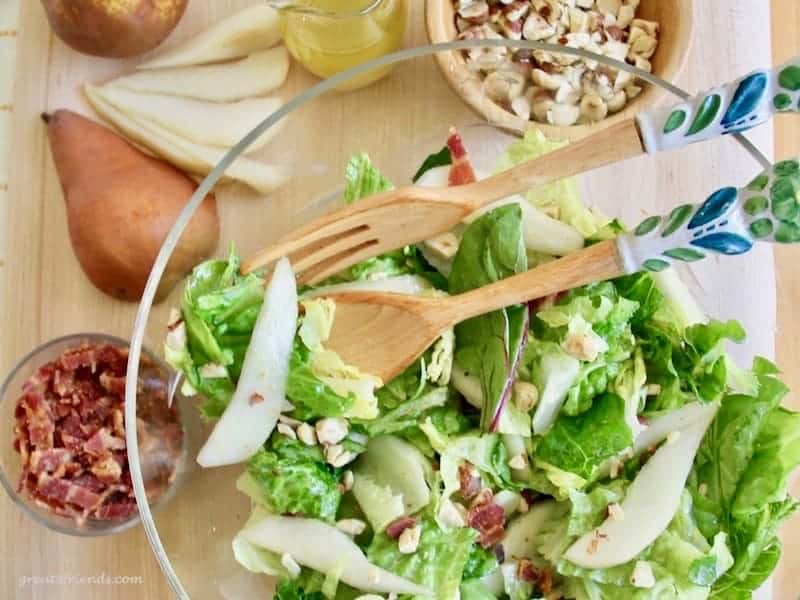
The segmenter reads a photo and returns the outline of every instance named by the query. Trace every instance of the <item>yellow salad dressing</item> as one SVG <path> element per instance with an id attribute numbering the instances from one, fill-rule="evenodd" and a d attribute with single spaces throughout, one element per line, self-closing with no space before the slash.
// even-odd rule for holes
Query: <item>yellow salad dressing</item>
<path id="1" fill-rule="evenodd" d="M 407 0 L 298 0 L 295 8 L 282 8 L 282 24 L 285 42 L 293 56 L 310 71 L 317 76 L 325 78 L 352 67 L 400 49 L 405 31 L 407 19 Z M 348 82 L 340 88 L 350 90 L 365 86 L 386 75 L 392 67 L 386 67 L 369 72 Z M 314 15 L 314 10 L 323 11 L 331 16 Z"/>

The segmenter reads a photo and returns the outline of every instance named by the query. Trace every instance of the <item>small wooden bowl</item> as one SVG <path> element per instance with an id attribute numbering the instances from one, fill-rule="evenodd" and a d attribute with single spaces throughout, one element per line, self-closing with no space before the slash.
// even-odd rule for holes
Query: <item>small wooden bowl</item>
<path id="1" fill-rule="evenodd" d="M 539 129 L 548 137 L 554 139 L 578 139 L 631 117 L 648 107 L 656 104 L 667 95 L 667 90 L 645 83 L 642 92 L 628 103 L 623 110 L 595 123 L 567 126 L 556 126 L 522 119 L 493 101 L 484 94 L 481 76 L 467 67 L 465 58 L 461 52 L 444 52 L 436 55 L 437 62 L 444 76 L 452 88 L 475 110 L 492 124 L 514 132 L 521 133 L 530 128 Z M 635 16 L 658 22 L 660 26 L 659 44 L 651 60 L 654 74 L 667 81 L 673 82 L 683 68 L 689 53 L 693 29 L 693 11 L 692 0 L 641 0 Z M 430 43 L 441 43 L 455 40 L 458 34 L 455 25 L 455 12 L 452 0 L 426 0 L 426 25 Z"/>

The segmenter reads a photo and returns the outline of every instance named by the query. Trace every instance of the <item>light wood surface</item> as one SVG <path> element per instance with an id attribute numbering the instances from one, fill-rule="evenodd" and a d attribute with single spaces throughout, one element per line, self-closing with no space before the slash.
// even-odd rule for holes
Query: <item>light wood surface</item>
<path id="1" fill-rule="evenodd" d="M 0 82 L 0 141 L 10 139 L 9 160 L 0 159 L 0 326 L 5 337 L 0 347 L 0 372 L 6 372 L 20 356 L 41 342 L 67 332 L 98 330 L 128 337 L 135 307 L 110 300 L 87 283 L 72 254 L 66 234 L 63 203 L 38 113 L 65 105 L 90 113 L 78 96 L 75 83 L 90 79 L 97 82 L 130 69 L 131 63 L 92 60 L 73 54 L 51 36 L 38 2 L 31 0 L 0 0 L 0 19 L 12 19 L 21 6 L 20 35 L 3 34 L 5 20 L 0 20 L 0 79 L 17 63 L 12 130 L 8 134 L 12 113 L 7 84 Z M 297 178 L 290 191 L 275 194 L 269 206 L 235 191 L 220 195 L 224 245 L 233 240 L 246 255 L 281 235 L 307 215 L 303 198 L 313 198 L 341 183 L 341 156 L 366 148 L 395 181 L 412 172 L 419 155 L 405 149 L 421 150 L 419 142 L 425 135 L 441 135 L 427 150 L 439 149 L 449 124 L 475 122 L 469 109 L 456 100 L 430 59 L 400 67 L 396 75 L 359 94 L 335 96 L 303 110 L 289 122 L 292 140 L 265 157 L 290 162 L 307 156 L 314 159 L 312 174 L 328 169 L 326 176 Z M 0 541 L 5 555 L 0 563 L 0 598 L 39 599 L 113 599 L 168 598 L 170 593 L 140 528 L 110 539 L 80 540 L 51 533 L 34 524 L 4 496 L 0 500 Z M 587 180 L 583 191 L 589 200 L 633 223 L 645 212 L 663 212 L 678 201 L 699 201 L 703 193 L 720 185 L 742 184 L 759 168 L 729 141 L 723 140 L 657 160 L 637 159 L 624 167 L 605 169 Z M 686 71 L 677 83 L 693 91 L 731 79 L 770 61 L 769 8 L 766 0 L 720 0 L 695 3 L 695 39 Z M 208 569 L 230 556 L 229 536 L 219 515 L 219 506 L 233 506 L 230 526 L 241 525 L 243 500 L 235 493 L 216 495 L 221 486 L 228 490 L 238 472 L 214 473 L 181 494 L 158 515 L 160 529 L 175 560 L 206 554 L 207 560 L 179 566 L 189 588 L 217 597 L 222 586 L 203 588 Z M 740 318 L 751 333 L 748 345 L 735 350 L 745 360 L 755 352 L 772 355 L 775 340 L 773 251 L 764 246 L 734 267 L 720 259 L 695 270 L 695 293 L 712 315 Z M 792 301 L 800 297 L 800 276 L 796 270 L 797 250 L 787 249 L 778 253 L 781 330 L 778 355 L 790 383 L 800 390 L 798 329 Z M 178 40 L 235 8 L 253 3 L 246 0 L 193 1 L 174 38 Z M 776 54 L 796 53 L 800 24 L 796 0 L 775 0 Z M 22 576 L 97 576 L 102 574 L 141 577 L 140 583 L 112 586 L 101 584 L 20 584 Z M 787 546 L 775 597 L 781 600 L 797 599 L 800 546 Z M 425 42 L 421 1 L 413 0 L 408 44 Z M 287 95 L 304 88 L 314 81 L 294 67 Z M 750 136 L 763 148 L 772 148 L 771 128 L 764 126 Z M 797 154 L 798 129 L 779 123 L 783 138 L 795 143 L 792 153 Z M 219 545 L 198 547 L 210 532 L 218 530 Z M 156 348 L 162 331 L 154 326 L 145 341 Z M 157 308 L 154 318 L 165 321 L 168 304 Z M 208 509 L 206 514 L 191 510 L 199 504 Z M 356 118 L 358 126 L 347 128 L 347 120 Z M 15 61 L 12 40 L 20 44 Z"/>
<path id="2" fill-rule="evenodd" d="M 793 392 L 787 402 L 794 410 L 800 410 L 800 314 L 797 309 L 800 298 L 800 270 L 797 265 L 800 260 L 800 248 L 788 246 L 775 248 L 775 257 L 777 276 L 777 300 L 778 334 L 776 338 L 776 357 L 783 370 L 783 379 Z M 800 3 L 795 0 L 772 0 L 772 44 L 774 64 L 779 64 L 800 53 Z M 800 597 L 800 515 L 796 515 L 784 528 L 782 537 L 784 545 L 781 568 L 775 579 L 776 598 L 796 600 Z M 780 115 L 775 122 L 775 158 L 796 157 L 800 155 L 800 119 Z M 794 496 L 800 495 L 800 477 L 797 477 L 793 488 Z"/>
<path id="3" fill-rule="evenodd" d="M 326 347 L 337 352 L 347 364 L 356 366 L 363 372 L 377 375 L 383 381 L 389 381 L 400 374 L 441 336 L 441 332 L 471 318 L 510 306 L 547 296 L 593 282 L 616 278 L 626 272 L 615 241 L 607 240 L 538 267 L 470 292 L 443 298 L 372 292 L 354 292 L 330 295 L 336 302 L 336 318 Z"/>
<path id="4" fill-rule="evenodd" d="M 441 53 L 436 57 L 443 74 L 454 90 L 475 110 L 490 122 L 511 131 L 522 131 L 528 128 L 540 128 L 546 135 L 569 139 L 578 139 L 632 117 L 643 107 L 658 102 L 667 95 L 664 90 L 651 86 L 645 86 L 641 94 L 627 103 L 623 110 L 597 123 L 576 125 L 566 127 L 525 121 L 493 101 L 484 94 L 483 81 L 468 67 L 463 55 L 459 53 Z M 692 43 L 695 21 L 692 17 L 694 2 L 703 0 L 641 0 L 637 13 L 638 17 L 658 22 L 661 26 L 658 49 L 652 58 L 653 73 L 671 81 L 681 72 L 688 56 L 686 50 Z M 427 0 L 426 25 L 431 40 L 435 42 L 453 41 L 457 35 L 454 19 L 455 12 L 452 0 Z"/>
<path id="5" fill-rule="evenodd" d="M 634 158 L 645 153 L 636 122 L 628 119 L 591 134 L 560 149 L 478 182 L 452 187 L 403 186 L 383 193 L 328 214 L 292 233 L 285 239 L 258 252 L 243 262 L 242 269 L 245 274 L 261 268 L 284 256 L 289 256 L 301 283 L 317 283 L 362 260 L 411 244 L 425 241 L 450 230 L 474 212 L 496 201 L 554 181 Z M 404 222 L 405 227 L 397 228 L 397 222 Z"/>

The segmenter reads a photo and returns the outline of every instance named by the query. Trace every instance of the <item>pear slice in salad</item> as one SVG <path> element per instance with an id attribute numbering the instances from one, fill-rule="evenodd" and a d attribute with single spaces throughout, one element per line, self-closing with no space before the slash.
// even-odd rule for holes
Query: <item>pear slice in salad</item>
<path id="1" fill-rule="evenodd" d="M 271 280 L 266 290 L 264 300 L 244 360 L 241 374 L 233 398 L 198 455 L 197 460 L 202 467 L 212 467 L 233 464 L 247 460 L 261 448 L 272 432 L 285 402 L 285 389 L 293 343 L 298 319 L 296 281 L 288 260 L 284 258 L 277 263 Z"/>
<path id="2" fill-rule="evenodd" d="M 334 527 L 318 520 L 294 517 L 270 516 L 242 531 L 241 535 L 251 543 L 281 555 L 288 554 L 299 564 L 323 573 L 341 569 L 340 581 L 364 592 L 404 594 L 422 596 L 434 596 L 433 592 L 427 588 L 407 580 L 370 563 L 362 551 L 351 538 Z"/>
<path id="3" fill-rule="evenodd" d="M 528 512 L 511 522 L 501 542 L 504 556 L 508 559 L 515 560 L 524 558 L 533 559 L 538 558 L 536 547 L 545 524 L 559 512 L 559 508 L 556 502 L 552 500 L 545 500 L 532 505 Z M 540 558 L 537 562 L 541 562 Z"/>
<path id="4" fill-rule="evenodd" d="M 635 558 L 666 529 L 679 507 L 681 497 L 698 448 L 719 407 L 719 403 L 708 403 L 697 416 L 694 422 L 683 429 L 674 430 L 680 433 L 674 441 L 667 440 L 644 465 L 629 488 L 621 506 L 624 518 L 620 520 L 609 517 L 597 528 L 587 533 L 576 541 L 565 553 L 566 559 L 581 567 L 597 569 L 611 567 L 625 563 Z"/>

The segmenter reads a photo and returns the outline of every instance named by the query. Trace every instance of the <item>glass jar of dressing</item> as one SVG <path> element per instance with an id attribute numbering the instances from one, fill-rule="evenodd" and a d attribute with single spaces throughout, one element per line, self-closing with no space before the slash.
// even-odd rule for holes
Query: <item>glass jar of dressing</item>
<path id="1" fill-rule="evenodd" d="M 294 58 L 312 73 L 322 78 L 326 78 L 357 65 L 395 51 L 401 47 L 407 24 L 407 0 L 273 0 L 267 2 L 281 12 L 284 41 Z M 391 65 L 368 72 L 348 82 L 340 89 L 349 90 L 361 88 L 383 77 L 391 71 Z"/>

